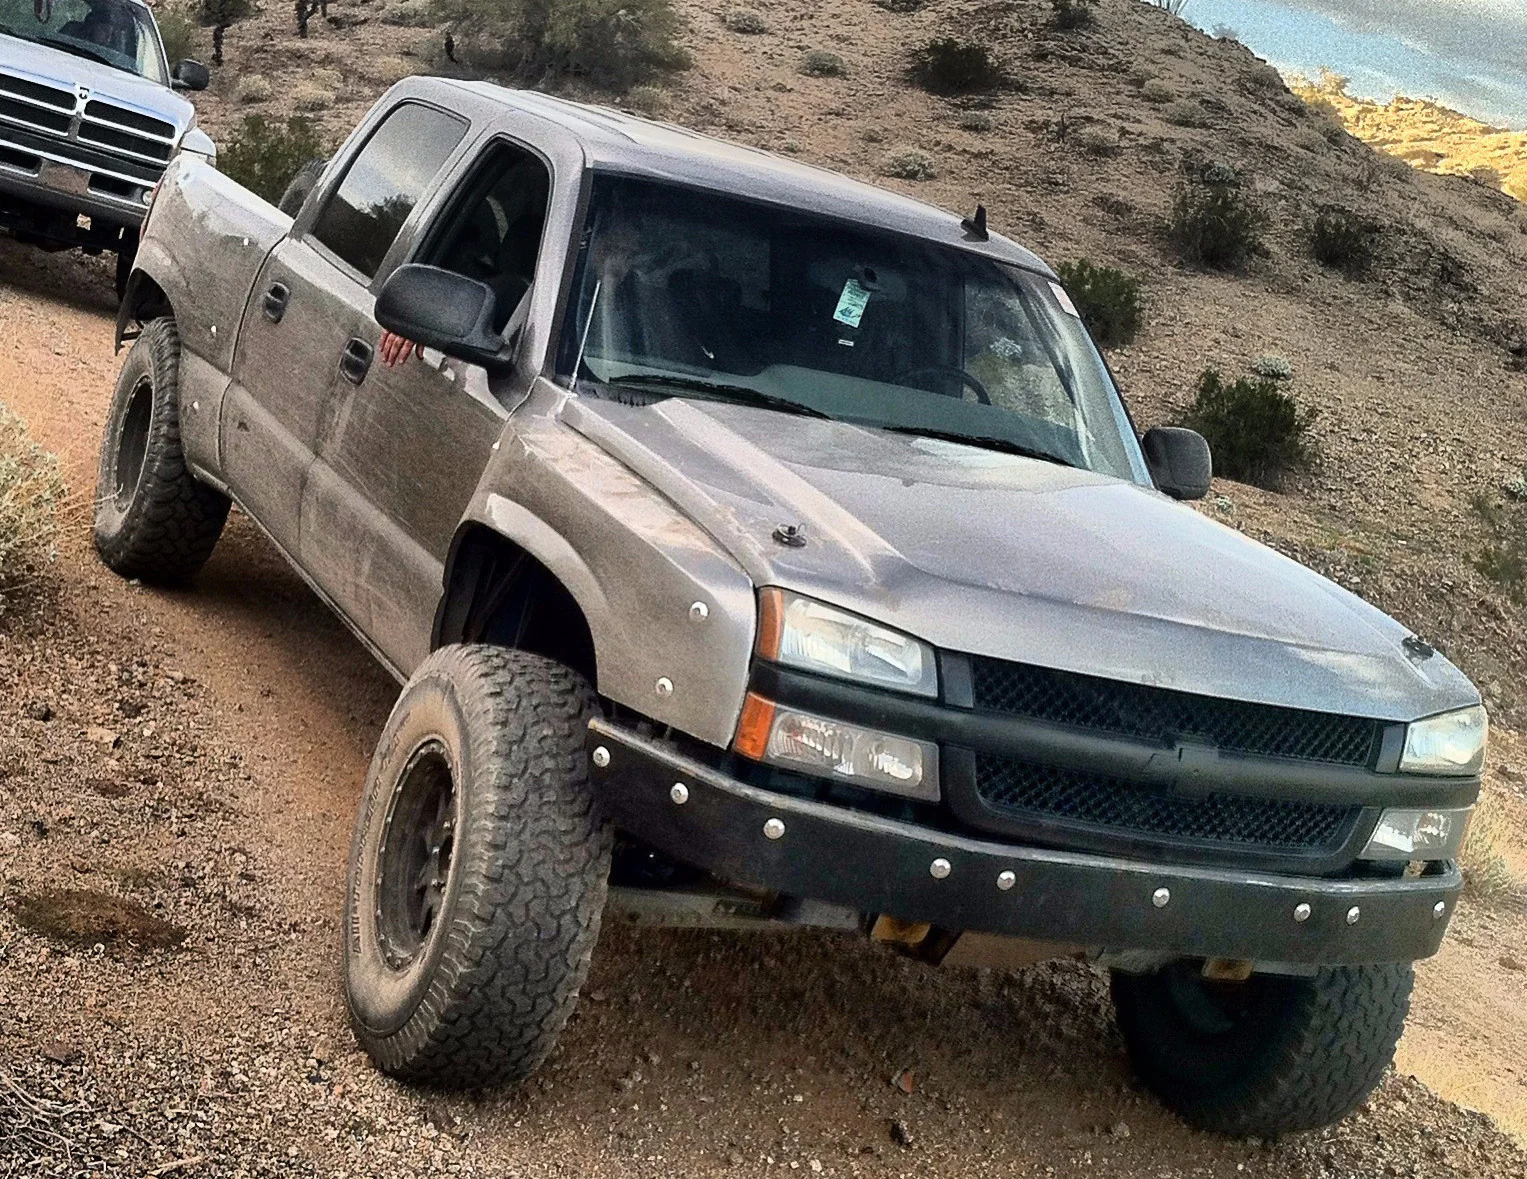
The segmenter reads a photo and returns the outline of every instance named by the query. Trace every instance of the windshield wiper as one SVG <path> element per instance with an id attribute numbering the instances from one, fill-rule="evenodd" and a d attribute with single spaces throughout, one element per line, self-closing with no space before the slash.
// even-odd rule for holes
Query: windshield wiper
<path id="1" fill-rule="evenodd" d="M 603 382 L 608 385 L 619 388 L 670 390 L 687 392 L 714 399 L 820 418 L 829 418 L 828 414 L 808 404 L 759 390 L 749 386 L 707 381 L 701 378 L 662 374 L 629 374 Z"/>
<path id="2" fill-rule="evenodd" d="M 1079 466 L 1075 462 L 1055 453 L 1000 437 L 976 435 L 916 426 L 888 425 L 879 427 L 892 432 L 937 439 L 1039 460 L 1073 468 Z"/>

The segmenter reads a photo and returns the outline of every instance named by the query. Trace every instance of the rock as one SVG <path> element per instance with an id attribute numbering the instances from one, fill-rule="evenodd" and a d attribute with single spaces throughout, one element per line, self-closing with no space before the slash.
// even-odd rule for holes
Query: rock
<path id="1" fill-rule="evenodd" d="M 1518 959 L 1509 955 L 1503 955 L 1498 960 L 1500 966 L 1506 970 L 1514 972 L 1527 972 L 1527 965 L 1525 965 Z"/>
<path id="2" fill-rule="evenodd" d="M 81 1052 L 71 1044 L 61 1040 L 53 1040 L 42 1047 L 41 1052 L 44 1058 L 54 1063 L 66 1066 L 74 1063 L 81 1059 Z"/>
<path id="3" fill-rule="evenodd" d="M 914 1137 L 908 1124 L 904 1119 L 896 1118 L 890 1121 L 890 1136 L 895 1143 L 905 1148 L 910 1148 L 914 1142 Z"/>
<path id="4" fill-rule="evenodd" d="M 1110 1127 L 1109 1134 L 1116 1139 L 1128 1139 L 1131 1135 L 1131 1130 L 1127 1123 L 1121 1120 Z"/>
<path id="5" fill-rule="evenodd" d="M 915 1075 L 912 1069 L 906 1068 L 897 1073 L 891 1080 L 891 1084 L 903 1094 L 908 1095 L 913 1093 L 915 1086 Z"/>
<path id="6" fill-rule="evenodd" d="M 54 710 L 48 701 L 40 699 L 31 700 L 26 706 L 25 713 L 27 718 L 35 721 L 46 722 L 52 719 L 54 715 Z"/>
<path id="7" fill-rule="evenodd" d="M 100 745 L 107 749 L 114 749 L 118 744 L 120 740 L 119 734 L 112 730 L 99 726 L 89 726 L 86 731 L 86 739 L 94 744 Z"/>

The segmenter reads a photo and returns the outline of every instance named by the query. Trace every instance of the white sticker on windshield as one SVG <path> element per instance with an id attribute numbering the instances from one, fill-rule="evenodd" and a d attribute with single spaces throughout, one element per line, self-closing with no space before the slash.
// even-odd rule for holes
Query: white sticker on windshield
<path id="1" fill-rule="evenodd" d="M 853 328 L 858 328 L 870 297 L 870 291 L 861 286 L 855 279 L 849 279 L 845 284 L 833 316 L 836 321 Z"/>
<path id="2" fill-rule="evenodd" d="M 1050 287 L 1062 309 L 1072 316 L 1079 319 L 1080 315 L 1070 296 L 1058 283 L 1050 282 Z"/>

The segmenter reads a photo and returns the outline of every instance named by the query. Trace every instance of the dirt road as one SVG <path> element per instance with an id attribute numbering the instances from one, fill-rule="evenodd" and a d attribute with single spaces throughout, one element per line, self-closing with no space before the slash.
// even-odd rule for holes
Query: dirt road
<path id="1" fill-rule="evenodd" d="M 1527 1155 L 1488 1123 L 1400 1076 L 1341 1128 L 1278 1143 L 1234 1142 L 1186 1131 L 1130 1079 L 1099 974 L 1070 964 L 1011 976 L 934 971 L 842 939 L 605 931 L 583 1006 L 546 1073 L 520 1090 L 467 1096 L 409 1091 L 376 1075 L 352 1044 L 337 991 L 337 918 L 352 807 L 395 687 L 242 518 L 236 517 L 194 594 L 153 593 L 110 577 L 91 555 L 87 523 L 98 433 L 115 371 L 107 272 L 67 257 L 43 258 L 0 240 L 0 394 L 64 460 L 73 491 L 57 576 L 32 621 L 1 620 L 0 843 L 0 1072 L 75 1109 L 75 1152 L 109 1174 L 188 1174 L 699 1176 L 797 1170 L 810 1174 L 1047 1175 L 1095 1171 L 1122 1176 L 1527 1175 Z M 1523 976 L 1497 964 L 1527 925 L 1519 912 L 1464 912 L 1448 954 L 1422 970 L 1417 1035 L 1405 1045 L 1404 1066 L 1527 1130 Z M 31 897 L 61 887 L 129 894 L 186 931 L 178 949 L 61 949 L 14 919 Z M 0 1174 L 81 1174 L 54 1142 L 55 1167 L 10 1146 L 0 1125 Z M 911 1068 L 911 1094 L 889 1082 Z M 1467 987 L 1465 1020 L 1449 1017 Z"/>

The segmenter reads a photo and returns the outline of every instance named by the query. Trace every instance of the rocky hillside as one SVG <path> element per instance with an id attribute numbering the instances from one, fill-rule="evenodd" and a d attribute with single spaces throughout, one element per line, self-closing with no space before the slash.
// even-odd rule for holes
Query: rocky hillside
<path id="1" fill-rule="evenodd" d="M 671 121 L 866 178 L 959 211 L 986 204 L 994 226 L 1057 262 L 1082 258 L 1122 268 L 1143 280 L 1147 315 L 1138 340 L 1110 356 L 1142 427 L 1181 416 L 1206 365 L 1234 376 L 1262 353 L 1291 361 L 1295 395 L 1318 412 L 1314 430 L 1323 462 L 1280 495 L 1224 482 L 1205 510 L 1310 562 L 1397 615 L 1450 653 L 1480 682 L 1499 717 L 1527 721 L 1527 509 L 1515 497 L 1527 459 L 1527 208 L 1472 179 L 1424 174 L 1374 150 L 1290 92 L 1277 72 L 1236 42 L 1215 40 L 1140 0 L 1097 0 L 1082 28 L 1062 28 L 1051 0 L 737 0 L 735 7 L 677 0 L 690 67 L 606 101 L 639 107 Z M 406 72 L 477 72 L 446 59 L 447 32 L 457 60 L 470 60 L 469 30 L 432 24 L 432 7 L 417 0 L 334 0 L 300 40 L 290 10 L 275 5 L 227 30 L 225 64 L 201 104 L 210 131 L 227 136 L 246 113 L 309 113 L 336 142 L 387 83 Z M 1208 272 L 1185 263 L 1164 232 L 1177 186 L 1215 163 L 1229 164 L 1269 222 L 1262 252 L 1238 273 Z M 915 49 L 946 37 L 987 47 L 1001 79 L 958 98 L 936 97 L 908 78 Z M 1359 279 L 1322 267 L 1311 253 L 1311 224 L 1334 205 L 1370 228 L 1375 261 Z"/>

